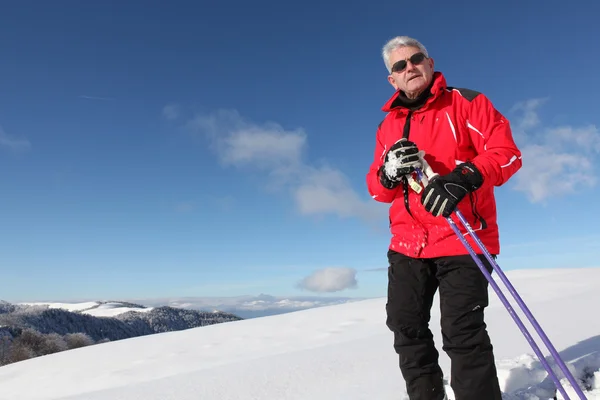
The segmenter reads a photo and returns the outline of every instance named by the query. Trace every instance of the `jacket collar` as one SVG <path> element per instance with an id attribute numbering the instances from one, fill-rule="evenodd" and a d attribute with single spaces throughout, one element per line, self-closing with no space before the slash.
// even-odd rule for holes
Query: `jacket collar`
<path id="1" fill-rule="evenodd" d="M 434 72 L 432 82 L 429 89 L 430 93 L 429 97 L 427 99 L 422 106 L 421 109 L 425 108 L 441 94 L 445 90 L 447 86 L 445 78 L 442 72 Z M 394 110 L 399 111 L 403 111 L 407 112 L 411 109 L 405 105 L 403 105 L 401 101 L 397 101 L 399 96 L 402 95 L 400 90 L 397 90 L 392 96 L 384 105 L 381 110 L 385 112 L 390 112 Z"/>

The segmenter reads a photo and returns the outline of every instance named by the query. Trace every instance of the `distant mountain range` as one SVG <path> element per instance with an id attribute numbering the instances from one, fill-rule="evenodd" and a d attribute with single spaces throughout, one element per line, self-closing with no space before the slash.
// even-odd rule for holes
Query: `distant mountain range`
<path id="1" fill-rule="evenodd" d="M 27 303 L 13 304 L 0 300 L 0 366 L 58 352 L 96 344 L 158 333 L 183 330 L 234 321 L 243 319 L 238 316 L 226 312 L 214 311 L 210 312 L 177 308 L 168 306 L 150 307 L 135 303 L 114 301 L 105 301 L 78 303 Z"/>
<path id="2" fill-rule="evenodd" d="M 209 312 L 221 312 L 234 315 L 246 319 L 281 314 L 313 308 L 346 303 L 366 299 L 362 298 L 315 296 L 289 296 L 279 297 L 265 294 L 228 297 L 174 297 L 152 298 L 135 298 L 124 301 L 93 301 L 83 300 L 79 301 L 18 303 L 22 305 L 40 305 L 52 308 L 60 308 L 96 316 L 114 316 L 129 311 L 148 312 L 156 308 L 165 307 L 188 310 L 195 310 Z"/>
<path id="3" fill-rule="evenodd" d="M 69 303 L 30 303 L 12 304 L 5 302 L 0 302 L 0 327 L 9 328 L 14 331 L 21 329 L 29 328 L 43 334 L 55 333 L 61 335 L 72 333 L 84 333 L 95 341 L 102 340 L 116 340 L 157 333 L 187 329 L 243 319 L 238 316 L 228 313 L 216 311 L 208 312 L 178 308 L 167 306 L 149 308 L 139 304 L 115 301 L 105 302 Z"/>
<path id="4" fill-rule="evenodd" d="M 356 301 L 364 300 L 365 298 L 310 296 L 279 297 L 265 294 L 261 294 L 257 296 L 215 297 L 185 297 L 142 299 L 133 299 L 133 301 L 150 307 L 160 305 L 166 305 L 178 308 L 202 310 L 211 310 L 220 311 L 233 314 L 246 319 L 281 314 L 313 308 L 346 303 Z"/>

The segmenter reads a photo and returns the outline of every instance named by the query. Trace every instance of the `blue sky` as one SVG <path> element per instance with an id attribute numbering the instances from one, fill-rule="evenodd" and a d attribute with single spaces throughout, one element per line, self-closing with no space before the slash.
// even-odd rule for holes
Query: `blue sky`
<path id="1" fill-rule="evenodd" d="M 598 266 L 598 218 L 595 212 L 600 146 L 597 67 L 600 57 L 595 47 L 600 31 L 595 17 L 600 9 L 595 2 L 565 8 L 564 2 L 504 2 L 501 7 L 470 0 L 461 4 L 422 2 L 411 7 L 399 2 L 227 2 L 158 1 L 96 2 L 16 2 L 3 8 L 0 39 L 3 56 L 0 65 L 0 297 L 8 301 L 259 294 L 286 295 L 385 296 L 386 273 L 368 270 L 386 267 L 388 238 L 386 209 L 369 198 L 364 179 L 371 160 L 376 126 L 383 117 L 381 107 L 392 93 L 380 55 L 381 46 L 392 36 L 408 34 L 422 40 L 450 85 L 475 89 L 485 93 L 513 124 L 526 164 L 510 183 L 497 190 L 502 249 L 499 261 L 503 269 Z M 336 270 L 340 287 L 358 285 L 338 292 L 315 292 L 299 289 L 298 282 L 327 267 L 349 268 Z"/>

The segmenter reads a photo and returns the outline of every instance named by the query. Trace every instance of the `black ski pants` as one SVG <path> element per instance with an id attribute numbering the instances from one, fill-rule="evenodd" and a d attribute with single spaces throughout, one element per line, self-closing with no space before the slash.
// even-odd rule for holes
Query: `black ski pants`
<path id="1" fill-rule="evenodd" d="M 387 320 L 387 325 L 394 334 L 394 348 L 399 356 L 399 366 L 405 381 L 410 400 L 444 400 L 443 374 L 438 363 L 439 354 L 435 347 L 432 333 L 429 328 L 430 311 L 435 293 L 439 289 L 443 348 L 451 360 L 450 384 L 457 400 L 501 400 L 501 396 L 491 341 L 488 335 L 484 318 L 484 309 L 488 304 L 488 281 L 470 255 L 443 257 L 428 259 L 414 259 L 389 249 Z M 489 272 L 493 270 L 485 257 L 480 256 Z"/>

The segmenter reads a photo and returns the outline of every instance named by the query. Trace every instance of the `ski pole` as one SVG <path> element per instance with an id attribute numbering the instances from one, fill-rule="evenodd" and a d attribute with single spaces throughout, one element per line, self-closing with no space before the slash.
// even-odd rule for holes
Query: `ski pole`
<path id="1" fill-rule="evenodd" d="M 529 332 L 508 301 L 506 297 L 494 280 L 472 248 L 456 224 L 450 219 L 449 224 L 467 249 L 493 288 L 519 328 L 543 365 L 554 382 L 556 386 L 563 396 L 565 400 L 570 400 L 563 387 L 559 379 L 550 366 L 532 337 Z"/>
<path id="2" fill-rule="evenodd" d="M 475 241 L 503 282 L 507 287 L 542 339 L 550 351 L 556 362 L 569 381 L 581 400 L 587 400 L 578 384 L 566 366 L 551 342 L 522 299 L 508 279 L 498 264 L 493 258 L 483 243 L 459 210 L 454 212 Z M 560 381 L 550 366 L 526 328 L 506 298 L 471 246 L 454 221 L 449 216 L 446 219 L 453 230 L 467 250 L 499 297 L 502 302 L 525 337 L 561 393 L 565 400 L 570 400 L 570 399 Z M 422 158 L 424 172 L 419 169 L 416 170 L 420 180 L 424 181 L 424 185 L 428 184 L 429 180 L 437 175 L 433 171 L 426 161 Z"/>

